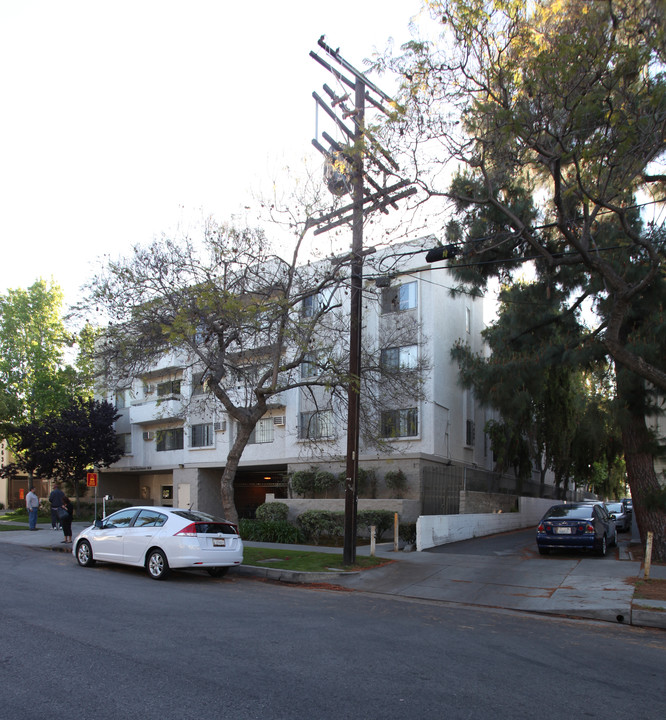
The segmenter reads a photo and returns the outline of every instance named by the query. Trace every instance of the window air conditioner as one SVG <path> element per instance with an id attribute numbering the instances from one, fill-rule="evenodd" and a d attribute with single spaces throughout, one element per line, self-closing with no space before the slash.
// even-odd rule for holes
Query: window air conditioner
<path id="1" fill-rule="evenodd" d="M 143 439 L 144 441 L 148 441 L 153 440 L 154 435 L 152 431 L 144 431 L 143 434 Z"/>
<path id="2" fill-rule="evenodd" d="M 227 423 L 226 421 L 222 421 L 220 422 L 215 422 L 214 425 L 214 431 L 219 432 L 225 432 L 227 428 Z"/>
<path id="3" fill-rule="evenodd" d="M 285 424 L 285 416 L 274 416 L 273 418 L 274 426 L 284 426 Z"/>

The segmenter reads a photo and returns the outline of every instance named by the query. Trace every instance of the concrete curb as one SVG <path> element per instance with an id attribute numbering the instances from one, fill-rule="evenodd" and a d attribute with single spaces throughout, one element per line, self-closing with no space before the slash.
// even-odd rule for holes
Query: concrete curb
<path id="1" fill-rule="evenodd" d="M 639 599 L 635 598 L 632 600 L 631 623 L 633 625 L 666 629 L 666 602 L 655 600 Z"/>
<path id="2" fill-rule="evenodd" d="M 295 584 L 305 584 L 320 583 L 324 582 L 331 583 L 338 577 L 358 575 L 358 571 L 304 572 L 306 571 L 293 571 L 274 568 L 261 567 L 245 565 L 242 565 L 235 568 L 235 572 L 240 575 L 258 577 L 270 580 L 285 582 Z"/>

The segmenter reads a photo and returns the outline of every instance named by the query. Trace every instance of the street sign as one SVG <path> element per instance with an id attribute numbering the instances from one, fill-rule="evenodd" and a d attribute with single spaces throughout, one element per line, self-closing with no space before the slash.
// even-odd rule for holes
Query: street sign
<path id="1" fill-rule="evenodd" d="M 98 474 L 95 472 L 88 472 L 87 475 L 87 487 L 97 487 L 98 483 Z"/>

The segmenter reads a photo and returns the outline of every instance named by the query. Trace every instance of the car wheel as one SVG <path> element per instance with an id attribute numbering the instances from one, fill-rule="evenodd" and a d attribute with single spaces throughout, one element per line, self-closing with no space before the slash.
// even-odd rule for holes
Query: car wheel
<path id="1" fill-rule="evenodd" d="M 227 567 L 211 567 L 206 569 L 209 575 L 216 578 L 225 576 L 230 568 Z"/>
<path id="2" fill-rule="evenodd" d="M 606 535 L 604 535 L 601 540 L 599 546 L 597 550 L 597 554 L 601 557 L 603 557 L 606 555 L 607 547 L 607 540 Z"/>
<path id="3" fill-rule="evenodd" d="M 164 579 L 169 573 L 169 565 L 165 554 L 159 549 L 153 549 L 148 554 L 146 562 L 146 569 L 151 578 L 158 580 Z"/>
<path id="4" fill-rule="evenodd" d="M 550 549 L 541 547 L 538 548 L 540 554 L 542 555 L 546 555 L 550 554 Z"/>
<path id="5" fill-rule="evenodd" d="M 79 564 L 84 567 L 88 567 L 93 565 L 95 561 L 94 561 L 92 549 L 90 543 L 86 540 L 81 540 L 77 546 L 76 557 Z"/>
<path id="6" fill-rule="evenodd" d="M 617 529 L 614 530 L 613 543 L 613 547 L 617 547 Z"/>

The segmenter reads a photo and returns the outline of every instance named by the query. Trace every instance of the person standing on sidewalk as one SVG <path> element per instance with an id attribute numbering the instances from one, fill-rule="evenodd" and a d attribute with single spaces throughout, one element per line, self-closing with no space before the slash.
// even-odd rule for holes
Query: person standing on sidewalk
<path id="1" fill-rule="evenodd" d="M 72 528 L 73 506 L 68 497 L 63 494 L 64 500 L 61 507 L 67 511 L 67 516 L 62 516 L 60 519 L 60 523 L 63 531 L 64 537 L 63 543 L 72 543 Z"/>
<path id="2" fill-rule="evenodd" d="M 26 497 L 26 507 L 28 511 L 29 523 L 29 529 L 33 532 L 36 528 L 39 504 L 39 499 L 36 494 L 34 485 L 31 485 L 30 489 Z"/>
<path id="3" fill-rule="evenodd" d="M 53 529 L 60 529 L 60 521 L 58 515 L 58 509 L 64 505 L 65 495 L 57 482 L 49 496 L 49 501 L 51 505 L 51 520 Z"/>

